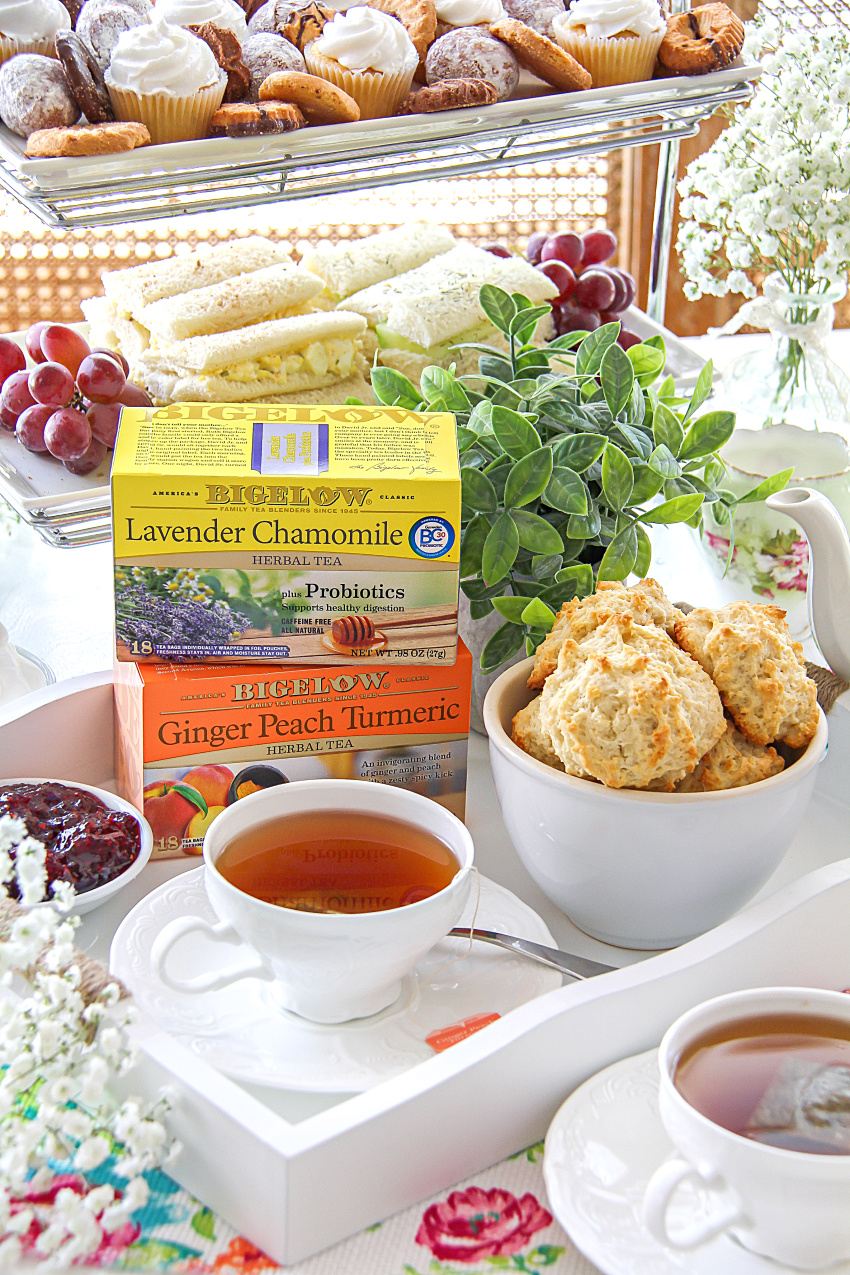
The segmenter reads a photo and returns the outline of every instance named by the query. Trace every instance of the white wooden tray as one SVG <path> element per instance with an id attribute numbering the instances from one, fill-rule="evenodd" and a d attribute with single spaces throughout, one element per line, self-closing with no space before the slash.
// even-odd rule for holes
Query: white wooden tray
<path id="1" fill-rule="evenodd" d="M 294 1263 L 538 1140 L 563 1099 L 583 1080 L 612 1061 L 651 1048 L 680 1011 L 708 996 L 743 987 L 776 983 L 843 988 L 850 984 L 850 846 L 846 776 L 850 750 L 850 713 L 840 704 L 832 714 L 830 754 L 823 765 L 809 821 L 760 902 L 710 933 L 674 951 L 645 959 L 596 944 L 545 907 L 507 849 L 504 830 L 496 824 L 482 741 L 475 741 L 471 824 L 481 868 L 539 909 L 562 946 L 635 963 L 604 977 L 550 992 L 447 1051 L 364 1094 L 308 1096 L 274 1092 L 230 1081 L 149 1023 L 139 1026 L 144 1063 L 131 1077 L 132 1090 L 153 1094 L 165 1082 L 179 1093 L 171 1124 L 186 1148 L 174 1171 L 178 1180 L 280 1262 Z M 112 777 L 112 694 L 110 673 L 85 676 L 32 694 L 0 712 L 0 777 L 32 772 L 108 785 Z M 151 866 L 119 896 L 86 918 L 79 937 L 86 950 L 102 956 L 121 915 L 146 891 L 186 865 L 172 861 Z"/>

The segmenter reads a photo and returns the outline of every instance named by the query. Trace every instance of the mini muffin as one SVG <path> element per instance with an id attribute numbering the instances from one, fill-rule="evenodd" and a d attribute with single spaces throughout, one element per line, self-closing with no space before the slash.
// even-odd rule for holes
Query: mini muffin
<path id="1" fill-rule="evenodd" d="M 542 687 L 546 679 L 556 668 L 560 649 L 566 639 L 582 640 L 614 613 L 628 614 L 637 624 L 658 625 L 669 635 L 673 636 L 676 621 L 684 618 L 682 613 L 671 603 L 655 580 L 647 578 L 629 588 L 620 582 L 610 581 L 599 582 L 596 593 L 583 599 L 574 599 L 562 605 L 551 631 L 536 650 L 534 666 L 528 681 L 529 688 Z"/>
<path id="2" fill-rule="evenodd" d="M 569 10 L 553 20 L 554 39 L 590 72 L 594 88 L 651 79 L 658 51 L 667 29 L 657 0 L 581 0 L 575 0 Z"/>
<path id="3" fill-rule="evenodd" d="M 801 645 L 791 640 L 783 609 L 736 600 L 716 610 L 697 609 L 675 623 L 675 640 L 698 661 L 718 687 L 725 706 L 740 732 L 752 741 L 764 745 L 780 740 L 792 748 L 804 747 L 816 734 L 819 716 L 816 685 L 807 674 Z"/>
<path id="4" fill-rule="evenodd" d="M 645 788 L 650 785 L 670 791 L 720 739 L 726 726 L 720 697 L 708 674 L 659 627 L 637 624 L 625 615 L 613 615 L 581 641 L 568 638 L 560 650 L 557 669 L 547 678 L 540 700 L 540 724 L 566 769 L 574 773 L 582 771 L 612 788 Z"/>
<path id="5" fill-rule="evenodd" d="M 31 53 L 54 57 L 54 40 L 57 32 L 70 26 L 69 13 L 60 0 L 0 0 L 0 63 L 20 53 Z"/>
<path id="6" fill-rule="evenodd" d="M 336 85 L 358 103 L 361 119 L 374 119 L 393 115 L 408 95 L 419 60 L 416 49 L 405 28 L 396 18 L 362 5 L 338 14 L 326 25 L 319 37 L 304 50 L 308 71 Z"/>
<path id="7" fill-rule="evenodd" d="M 771 777 L 784 769 L 784 761 L 774 748 L 755 743 L 743 736 L 729 720 L 724 733 L 716 745 L 701 759 L 696 768 L 677 785 L 676 792 L 691 793 L 720 791 L 749 785 Z"/>
<path id="8" fill-rule="evenodd" d="M 201 138 L 207 135 L 213 114 L 221 106 L 228 81 L 207 44 L 185 28 L 168 25 L 161 16 L 155 14 L 151 23 L 127 31 L 120 37 L 105 75 L 106 83 L 116 118 L 120 120 L 137 120 L 147 126 L 154 144 Z"/>

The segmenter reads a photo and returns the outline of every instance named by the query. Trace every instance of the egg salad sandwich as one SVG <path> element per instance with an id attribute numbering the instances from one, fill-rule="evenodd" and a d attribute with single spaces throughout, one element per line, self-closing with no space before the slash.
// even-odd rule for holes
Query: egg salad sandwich
<path id="1" fill-rule="evenodd" d="M 336 244 L 322 243 L 319 247 L 307 249 L 302 256 L 300 264 L 321 279 L 328 299 L 336 305 L 349 296 L 368 287 L 412 270 L 453 248 L 458 242 L 447 228 L 422 221 L 400 226 L 394 229 L 352 241 L 342 241 Z"/>
<path id="2" fill-rule="evenodd" d="M 307 313 L 253 323 L 239 328 L 151 344 L 136 361 L 136 377 L 156 402 L 243 402 L 337 385 L 360 370 L 359 344 L 367 322 L 357 314 L 340 310 Z"/>
<path id="3" fill-rule="evenodd" d="M 480 288 L 487 282 L 512 293 L 520 293 L 536 304 L 552 300 L 558 295 L 558 288 L 548 277 L 519 257 L 501 258 L 471 245 L 459 244 L 447 252 L 410 271 L 361 290 L 345 300 L 345 309 L 362 315 L 370 330 L 363 347 L 368 358 L 403 372 L 416 382 L 425 366 L 456 364 L 460 373 L 477 370 L 477 353 L 452 348 L 463 342 L 487 343 L 502 351 L 507 347 L 503 337 L 487 318 L 479 303 Z M 540 322 L 535 338 L 543 344 L 553 333 L 551 319 Z"/>

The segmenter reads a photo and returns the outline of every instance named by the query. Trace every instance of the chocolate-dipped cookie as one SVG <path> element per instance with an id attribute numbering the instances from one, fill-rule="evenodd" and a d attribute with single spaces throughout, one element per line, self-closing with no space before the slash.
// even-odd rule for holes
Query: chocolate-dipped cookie
<path id="1" fill-rule="evenodd" d="M 91 124 L 105 123 L 114 120 L 114 114 L 102 71 L 94 56 L 82 40 L 75 32 L 68 30 L 57 33 L 55 44 L 57 56 L 62 66 L 68 86 L 82 113 Z"/>
<path id="2" fill-rule="evenodd" d="M 227 76 L 227 85 L 223 99 L 226 104 L 245 100 L 249 95 L 251 84 L 251 71 L 242 59 L 242 49 L 238 40 L 231 30 L 219 26 L 212 22 L 207 22 L 202 24 L 189 25 L 188 29 L 206 43 L 215 57 L 218 64 Z"/>
<path id="3" fill-rule="evenodd" d="M 241 137 L 289 132 L 302 127 L 305 122 L 301 111 L 292 103 L 273 101 L 255 103 L 240 102 L 222 106 L 213 116 L 211 124 L 211 136 Z"/>

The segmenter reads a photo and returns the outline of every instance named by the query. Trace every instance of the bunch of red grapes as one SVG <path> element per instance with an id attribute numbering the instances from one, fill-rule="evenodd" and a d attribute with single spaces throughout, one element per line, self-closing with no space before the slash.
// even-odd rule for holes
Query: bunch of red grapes
<path id="1" fill-rule="evenodd" d="M 636 283 L 628 272 L 606 264 L 617 250 L 618 239 L 610 230 L 589 230 L 583 234 L 534 232 L 529 238 L 526 252 L 527 260 L 548 277 L 560 290 L 552 302 L 553 318 L 557 335 L 583 330 L 590 332 L 611 321 L 620 321 L 622 313 L 635 301 Z M 640 338 L 622 328 L 617 342 L 625 349 L 640 342 Z M 488 250 L 500 256 L 510 257 L 510 251 L 499 244 L 487 245 Z"/>
<path id="2" fill-rule="evenodd" d="M 122 354 L 107 349 L 91 349 L 80 333 L 65 325 L 37 322 L 28 329 L 25 341 L 27 351 L 36 366 L 28 370 L 24 351 L 12 339 L 0 336 L 0 427 L 16 434 L 18 440 L 29 452 L 47 453 L 60 460 L 71 473 L 82 476 L 91 473 L 102 463 L 108 449 L 114 446 L 121 406 L 152 406 L 149 396 L 126 378 L 130 368 Z"/>

